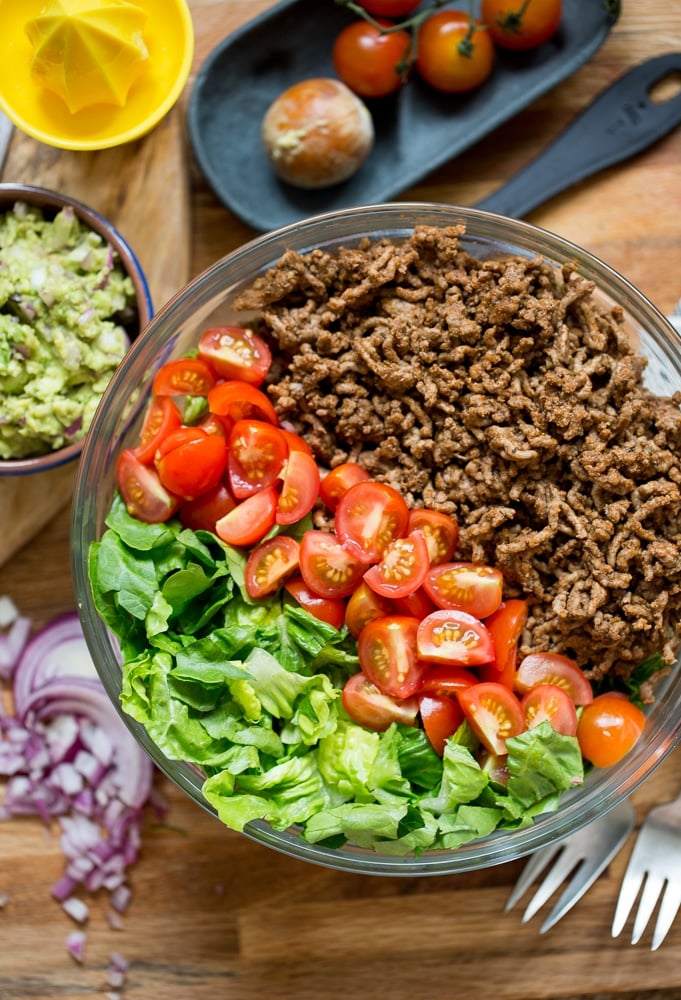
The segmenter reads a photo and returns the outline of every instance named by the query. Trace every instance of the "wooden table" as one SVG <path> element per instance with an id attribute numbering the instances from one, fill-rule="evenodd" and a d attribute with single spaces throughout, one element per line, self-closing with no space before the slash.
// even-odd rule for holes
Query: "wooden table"
<path id="1" fill-rule="evenodd" d="M 254 1000 L 265 996 L 281 1000 L 360 997 L 432 1000 L 458 995 L 485 1000 L 524 1000 L 587 997 L 597 1000 L 668 1000 L 681 997 L 681 918 L 658 953 L 649 952 L 649 934 L 639 946 L 609 937 L 615 899 L 632 841 L 574 910 L 546 936 L 538 935 L 538 919 L 522 926 L 519 911 L 503 915 L 503 904 L 523 862 L 457 876 L 409 879 L 375 878 L 339 873 L 291 860 L 226 830 L 162 779 L 158 783 L 171 805 L 165 825 L 147 816 L 142 855 L 131 876 L 135 895 L 122 931 L 111 931 L 104 917 L 104 901 L 93 900 L 84 965 L 77 965 L 65 952 L 64 941 L 73 924 L 48 895 L 64 864 L 57 839 L 34 820 L 0 824 L 0 891 L 10 898 L 0 916 L 0 996 L 5 1000 L 33 997 L 93 998 L 106 993 L 105 972 L 110 952 L 118 950 L 131 962 L 124 997 L 165 1000 Z M 533 213 L 530 220 L 580 243 L 621 271 L 665 312 L 681 297 L 681 128 L 676 132 L 629 162 L 585 182 Z M 496 132 L 404 194 L 404 198 L 473 204 L 518 169 L 561 129 L 590 98 L 629 67 L 650 56 L 681 49 L 681 6 L 674 0 L 625 0 L 623 13 L 611 36 L 587 66 Z M 69 569 L 69 509 L 64 509 L 0 571 L 0 593 L 8 593 L 37 626 L 74 606 Z M 190 183 L 189 273 L 195 274 L 253 235 L 212 196 L 185 145 Z M 195 71 L 219 39 L 271 4 L 266 0 L 192 0 L 196 37 Z M 634 796 L 640 812 L 681 790 L 681 751 L 668 758 Z M 157 304 L 175 290 L 148 249 L 140 256 L 153 273 Z M 54 179 L 74 155 L 41 149 Z M 26 179 L 12 171 L 30 159 L 9 159 L 4 180 Z M 102 203 L 94 186 L 88 200 Z M 140 156 L 140 143 L 129 154 Z"/>

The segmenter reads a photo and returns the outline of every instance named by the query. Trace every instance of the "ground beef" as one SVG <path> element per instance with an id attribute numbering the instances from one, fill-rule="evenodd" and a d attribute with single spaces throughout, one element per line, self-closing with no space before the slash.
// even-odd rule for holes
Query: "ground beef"
<path id="1" fill-rule="evenodd" d="M 659 399 L 642 386 L 644 359 L 633 352 L 618 308 L 607 310 L 594 301 L 592 284 L 569 265 L 558 274 L 542 259 L 477 260 L 461 249 L 462 228 L 421 227 L 401 245 L 384 240 L 337 252 L 286 253 L 277 266 L 241 295 L 237 308 L 256 311 L 279 359 L 268 388 L 280 416 L 303 433 L 321 462 L 331 467 L 348 460 L 360 462 L 374 477 L 395 486 L 412 506 L 429 506 L 456 516 L 461 530 L 458 557 L 492 564 L 503 569 L 507 596 L 527 596 L 532 607 L 521 650 L 553 649 L 574 657 L 593 680 L 611 672 L 627 677 L 635 664 L 659 650 L 670 665 L 678 652 L 681 592 L 681 394 Z"/>

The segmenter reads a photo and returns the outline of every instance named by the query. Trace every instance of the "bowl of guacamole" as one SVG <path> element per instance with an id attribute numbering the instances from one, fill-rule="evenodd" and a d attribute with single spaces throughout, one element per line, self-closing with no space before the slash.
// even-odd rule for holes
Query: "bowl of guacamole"
<path id="1" fill-rule="evenodd" d="M 153 311 L 148 286 L 140 263 L 124 238 L 108 220 L 86 205 L 54 191 L 26 185 L 0 184 L 0 476 L 16 476 L 40 472 L 77 460 L 100 399 L 133 340 L 150 319 Z"/>

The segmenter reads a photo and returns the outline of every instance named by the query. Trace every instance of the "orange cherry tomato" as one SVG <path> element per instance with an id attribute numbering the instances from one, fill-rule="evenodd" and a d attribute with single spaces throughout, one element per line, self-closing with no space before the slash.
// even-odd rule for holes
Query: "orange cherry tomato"
<path id="1" fill-rule="evenodd" d="M 322 597 L 338 598 L 349 597 L 360 582 L 367 567 L 344 548 L 334 533 L 318 530 L 310 530 L 305 532 L 301 541 L 300 562 L 301 574 L 308 587 L 315 593 Z"/>
<path id="2" fill-rule="evenodd" d="M 525 720 L 520 701 L 506 686 L 493 682 L 481 682 L 459 692 L 458 701 L 470 726 L 483 745 L 493 754 L 507 754 L 506 740 L 518 735 L 525 730 Z"/>
<path id="3" fill-rule="evenodd" d="M 301 577 L 297 576 L 286 581 L 284 588 L 300 605 L 318 619 L 327 623 L 339 630 L 343 628 L 346 604 L 345 600 L 337 598 L 324 598 L 312 592 Z"/>
<path id="4" fill-rule="evenodd" d="M 494 653 L 492 639 L 483 623 L 473 616 L 457 610 L 437 610 L 419 622 L 417 639 L 419 655 L 425 660 L 445 663 L 457 666 L 474 666 L 488 662 L 493 658 Z"/>
<path id="5" fill-rule="evenodd" d="M 234 508 L 236 503 L 225 483 L 219 483 L 216 487 L 192 500 L 183 502 L 179 512 L 179 518 L 184 526 L 193 530 L 205 530 L 215 533 L 217 521 Z"/>
<path id="6" fill-rule="evenodd" d="M 415 698 L 397 699 L 383 693 L 361 672 L 349 678 L 344 687 L 341 698 L 343 706 L 349 717 L 358 724 L 377 732 L 386 731 L 393 722 L 405 725 L 415 725 L 418 712 L 418 703 Z"/>
<path id="7" fill-rule="evenodd" d="M 484 623 L 492 638 L 494 649 L 494 658 L 492 662 L 480 667 L 480 680 L 493 680 L 505 684 L 510 688 L 514 688 L 518 651 L 518 644 L 528 617 L 528 603 L 523 599 L 509 599 L 501 604 L 498 610 L 486 618 Z"/>
<path id="8" fill-rule="evenodd" d="M 208 434 L 197 426 L 193 428 L 182 428 L 172 433 L 161 442 L 156 452 L 155 461 L 159 477 L 166 489 L 184 499 L 191 500 L 215 488 L 220 482 L 224 473 L 227 459 L 227 441 L 221 436 Z"/>
<path id="9" fill-rule="evenodd" d="M 486 618 L 498 609 L 502 601 L 503 587 L 503 575 L 499 570 L 484 565 L 464 562 L 452 562 L 440 564 L 430 568 L 423 582 L 425 591 L 439 608 L 444 609 L 460 610 L 479 618 Z"/>
<path id="10" fill-rule="evenodd" d="M 408 698 L 419 689 L 427 666 L 419 657 L 416 640 L 418 620 L 404 616 L 391 616 L 370 621 L 364 628 L 358 637 L 358 655 L 362 672 L 382 693 L 401 699 Z"/>
<path id="11" fill-rule="evenodd" d="M 425 539 L 419 530 L 409 535 L 394 539 L 385 549 L 380 561 L 372 566 L 364 575 L 365 582 L 381 596 L 389 598 L 405 598 L 420 588 L 424 580 L 429 567 L 428 552 Z"/>
<path id="12" fill-rule="evenodd" d="M 409 513 L 405 500 L 397 491 L 388 485 L 371 481 L 356 483 L 340 496 L 335 513 L 335 530 L 339 540 L 349 553 L 362 562 L 370 563 L 379 561 L 389 544 L 396 538 L 406 534 Z"/>
<path id="13" fill-rule="evenodd" d="M 237 499 L 245 498 L 277 481 L 284 466 L 288 453 L 288 447 L 278 428 L 267 422 L 253 419 L 244 419 L 236 421 L 230 432 L 227 459 L 227 471 L 230 489 Z"/>
<path id="14" fill-rule="evenodd" d="M 558 29 L 562 15 L 562 0 L 493 0 L 482 0 L 481 16 L 494 43 L 503 48 L 518 51 L 525 51 L 535 48 L 551 39 Z"/>
<path id="15" fill-rule="evenodd" d="M 433 566 L 450 561 L 456 549 L 459 535 L 458 525 L 454 518 L 441 512 L 424 508 L 416 508 L 409 511 L 408 532 L 419 530 L 424 534 L 428 548 L 430 562 Z"/>
<path id="16" fill-rule="evenodd" d="M 155 453 L 161 441 L 172 432 L 178 429 L 182 423 L 182 419 L 180 411 L 173 399 L 169 396 L 153 396 L 150 402 L 145 415 L 138 445 L 133 449 L 138 460 L 144 464 L 152 465 Z"/>
<path id="17" fill-rule="evenodd" d="M 275 486 L 268 486 L 243 500 L 216 522 L 215 529 L 217 535 L 228 544 L 239 547 L 249 547 L 261 541 L 274 528 L 278 494 Z"/>
<path id="18" fill-rule="evenodd" d="M 381 617 L 385 617 L 393 613 L 392 603 L 378 594 L 362 580 L 351 595 L 346 605 L 345 618 L 345 623 L 348 630 L 353 637 L 357 638 L 364 627 L 368 622 Z"/>
<path id="19" fill-rule="evenodd" d="M 322 478 L 320 486 L 320 498 L 331 511 L 335 511 L 340 497 L 352 486 L 359 482 L 365 481 L 370 479 L 369 473 L 357 463 L 347 462 L 339 465 L 333 469 Z"/>
<path id="20" fill-rule="evenodd" d="M 332 60 L 338 77 L 355 93 L 363 98 L 370 99 L 383 97 L 398 90 L 406 83 L 413 58 L 411 35 L 406 30 L 398 29 L 384 31 L 363 19 L 353 22 L 342 29 L 336 37 L 332 49 Z M 382 28 L 390 28 L 390 22 L 378 21 Z"/>
<path id="21" fill-rule="evenodd" d="M 278 535 L 262 542 L 251 551 L 248 557 L 245 569 L 245 588 L 250 597 L 257 599 L 275 593 L 292 573 L 299 569 L 299 543 L 292 536 Z"/>
<path id="22" fill-rule="evenodd" d="M 166 362 L 158 371 L 153 379 L 152 391 L 154 395 L 161 395 L 178 396 L 182 395 L 197 396 L 207 396 L 217 380 L 215 374 L 211 367 L 199 358 L 181 358 Z"/>
<path id="23" fill-rule="evenodd" d="M 131 516 L 147 523 L 160 523 L 168 520 L 177 510 L 181 502 L 180 498 L 169 492 L 163 485 L 155 469 L 140 462 L 132 449 L 124 449 L 118 459 L 116 469 L 117 486 L 127 509 Z"/>
<path id="24" fill-rule="evenodd" d="M 439 756 L 443 756 L 446 743 L 449 737 L 456 732 L 464 720 L 464 714 L 456 698 L 445 695 L 428 693 L 418 696 L 419 711 L 425 732 L 432 746 Z"/>
<path id="25" fill-rule="evenodd" d="M 447 93 L 462 93 L 476 89 L 484 83 L 492 73 L 495 55 L 494 46 L 486 27 L 476 20 L 472 24 L 468 14 L 455 10 L 446 10 L 430 15 L 422 24 L 419 31 L 416 66 L 420 75 L 427 84 L 440 91 Z"/>
<path id="26" fill-rule="evenodd" d="M 278 418 L 272 402 L 266 394 L 254 386 L 239 380 L 230 380 L 217 384 L 207 395 L 209 409 L 212 413 L 228 420 L 230 424 L 241 419 L 251 418 L 265 421 L 274 425 L 278 425 Z"/>
<path id="27" fill-rule="evenodd" d="M 593 692 L 589 682 L 575 661 L 561 654 L 550 652 L 537 652 L 525 656 L 518 667 L 515 680 L 515 689 L 522 694 L 539 684 L 552 684 L 564 688 L 576 705 L 589 705 L 593 700 Z"/>
<path id="28" fill-rule="evenodd" d="M 312 510 L 319 496 L 320 474 L 316 462 L 307 452 L 300 450 L 290 452 L 284 464 L 282 475 L 283 483 L 277 507 L 276 522 L 281 525 L 291 525 L 305 517 Z"/>
<path id="29" fill-rule="evenodd" d="M 577 736 L 583 757 L 597 767 L 608 767 L 620 761 L 639 739 L 645 726 L 646 718 L 642 710 L 632 704 L 625 695 L 614 692 L 608 692 L 595 697 L 592 702 L 583 708 L 577 727 Z"/>
<path id="30" fill-rule="evenodd" d="M 251 330 L 235 326 L 224 325 L 210 328 L 204 331 L 199 339 L 198 352 L 200 358 L 208 362 L 221 377 L 228 379 L 237 379 L 256 385 L 262 384 L 271 364 L 271 352 L 265 341 Z"/>
<path id="31" fill-rule="evenodd" d="M 540 684 L 530 690 L 522 699 L 521 704 L 527 729 L 533 728 L 545 721 L 549 722 L 555 731 L 566 736 L 575 736 L 577 732 L 577 715 L 574 703 L 564 688 L 548 684 Z"/>

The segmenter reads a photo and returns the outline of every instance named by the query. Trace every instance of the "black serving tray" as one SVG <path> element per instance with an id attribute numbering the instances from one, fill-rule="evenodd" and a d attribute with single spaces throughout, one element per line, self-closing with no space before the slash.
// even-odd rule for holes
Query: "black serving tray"
<path id="1" fill-rule="evenodd" d="M 415 77 L 395 95 L 367 103 L 375 120 L 376 140 L 369 158 L 352 178 L 334 187 L 312 191 L 295 188 L 279 180 L 266 158 L 260 135 L 261 121 L 268 107 L 283 90 L 306 77 L 335 76 L 330 51 L 337 32 L 357 17 L 331 0 L 285 0 L 221 41 L 206 59 L 195 81 L 188 107 L 188 131 L 198 164 L 215 194 L 225 206 L 255 230 L 267 232 L 309 216 L 353 206 L 388 201 L 520 111 L 583 65 L 605 41 L 615 19 L 600 0 L 565 0 L 562 23 L 554 39 L 529 53 L 499 52 L 491 79 L 471 95 L 441 95 Z"/>

